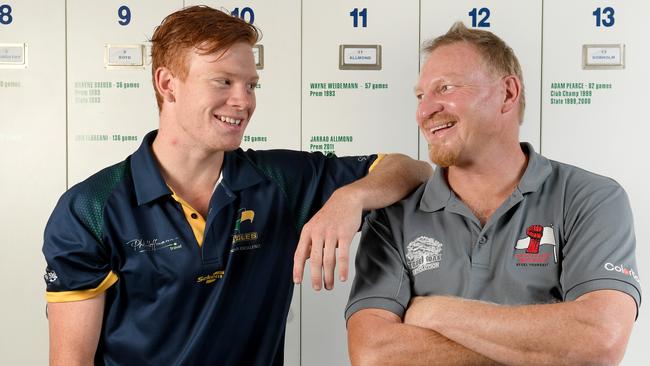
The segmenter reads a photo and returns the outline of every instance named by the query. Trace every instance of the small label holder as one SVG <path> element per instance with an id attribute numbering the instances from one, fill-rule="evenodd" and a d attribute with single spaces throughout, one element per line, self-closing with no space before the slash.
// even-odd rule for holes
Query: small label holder
<path id="1" fill-rule="evenodd" d="M 253 54 L 255 59 L 256 69 L 260 70 L 264 69 L 264 46 L 261 44 L 257 44 L 253 46 Z"/>
<path id="2" fill-rule="evenodd" d="M 133 68 L 144 69 L 146 62 L 145 49 L 147 48 L 142 44 L 137 44 L 125 45 L 121 44 L 117 45 L 111 44 L 105 44 L 105 54 L 104 56 L 105 68 L 110 69 L 118 69 Z"/>
<path id="3" fill-rule="evenodd" d="M 584 44 L 582 50 L 582 65 L 583 69 L 625 69 L 625 44 Z"/>
<path id="4" fill-rule="evenodd" d="M 339 70 L 382 70 L 382 49 L 381 45 L 339 45 Z"/>
<path id="5" fill-rule="evenodd" d="M 0 43 L 0 69 L 24 69 L 28 67 L 27 58 L 27 43 Z"/>

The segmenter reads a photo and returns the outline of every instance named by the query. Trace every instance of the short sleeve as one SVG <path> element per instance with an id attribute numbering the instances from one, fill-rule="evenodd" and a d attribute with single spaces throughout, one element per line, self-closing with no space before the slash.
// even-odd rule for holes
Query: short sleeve
<path id="1" fill-rule="evenodd" d="M 249 150 L 245 153 L 258 169 L 262 170 L 264 174 L 275 182 L 284 193 L 294 214 L 294 220 L 298 230 L 322 207 L 336 189 L 353 182 L 365 176 L 382 159 L 383 155 L 354 156 L 338 157 L 332 154 L 324 155 L 319 152 L 313 153 L 299 152 L 287 150 L 279 150 L 259 151 Z"/>
<path id="2" fill-rule="evenodd" d="M 43 253 L 47 264 L 46 272 L 44 277 L 46 285 L 46 298 L 48 302 L 62 302 L 84 300 L 98 295 L 114 284 L 117 280 L 117 276 L 111 271 L 108 252 L 101 241 L 101 223 L 96 220 L 102 216 L 96 212 L 102 209 L 97 203 L 69 192 L 60 199 L 47 224 L 44 235 Z"/>
<path id="3" fill-rule="evenodd" d="M 641 302 L 640 280 L 635 257 L 635 239 L 633 218 L 628 198 L 623 189 L 613 181 L 608 180 L 609 184 L 593 190 L 580 190 L 575 193 L 566 212 L 565 227 L 565 245 L 563 249 L 563 256 L 561 280 L 565 300 L 573 300 L 588 292 L 607 289 L 616 290 L 629 294 L 636 302 L 638 308 Z"/>
<path id="4" fill-rule="evenodd" d="M 411 282 L 409 273 L 404 264 L 397 248 L 397 243 L 391 231 L 385 209 L 374 211 L 369 215 L 363 228 L 362 234 L 355 261 L 356 272 L 345 314 L 346 321 L 357 311 L 368 308 L 377 308 L 389 311 L 403 317 L 411 297 Z"/>

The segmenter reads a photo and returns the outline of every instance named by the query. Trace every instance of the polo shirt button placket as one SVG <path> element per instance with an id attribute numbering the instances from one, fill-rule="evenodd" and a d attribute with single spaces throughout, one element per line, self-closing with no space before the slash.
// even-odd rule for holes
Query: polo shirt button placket
<path id="1" fill-rule="evenodd" d="M 488 246 L 487 248 L 488 240 L 487 235 L 480 235 L 476 241 L 472 251 L 472 259 L 471 257 L 472 266 L 476 266 L 484 268 L 487 268 L 489 265 L 490 251 Z"/>

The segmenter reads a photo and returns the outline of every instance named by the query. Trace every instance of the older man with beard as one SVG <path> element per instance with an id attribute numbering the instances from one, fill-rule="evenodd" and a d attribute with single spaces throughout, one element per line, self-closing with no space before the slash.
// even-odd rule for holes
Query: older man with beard
<path id="1" fill-rule="evenodd" d="M 431 160 L 439 166 L 432 178 L 404 201 L 373 213 L 366 223 L 357 256 L 355 280 L 346 311 L 352 365 L 464 365 L 473 364 L 546 365 L 618 364 L 622 359 L 640 302 L 641 292 L 635 257 L 635 241 L 631 211 L 625 192 L 614 180 L 539 156 L 530 144 L 519 142 L 519 126 L 523 118 L 524 96 L 521 69 L 512 49 L 491 32 L 468 29 L 458 22 L 444 35 L 427 44 L 424 50 L 428 55 L 415 91 L 418 99 L 417 122 L 428 143 Z"/>

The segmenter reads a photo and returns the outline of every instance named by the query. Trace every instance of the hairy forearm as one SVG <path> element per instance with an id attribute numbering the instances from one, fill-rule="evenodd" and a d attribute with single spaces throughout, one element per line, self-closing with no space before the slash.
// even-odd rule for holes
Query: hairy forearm
<path id="1" fill-rule="evenodd" d="M 406 322 L 426 327 L 476 352 L 505 364 L 516 365 L 544 365 L 617 364 L 623 355 L 633 320 L 635 315 L 629 315 L 631 308 L 626 294 L 617 301 L 572 301 L 552 304 L 519 306 L 511 307 L 455 298 L 441 297 L 424 298 L 425 302 L 418 304 L 414 302 L 410 310 L 431 315 L 423 317 L 411 316 L 407 313 Z M 627 318 L 621 323 L 621 307 Z M 430 306 L 426 306 L 429 299 L 433 299 Z"/>
<path id="2" fill-rule="evenodd" d="M 353 366 L 363 366 L 370 365 L 375 366 L 388 365 L 395 366 L 442 365 L 497 365 L 497 363 L 454 342 L 429 329 L 404 324 L 400 322 L 388 321 L 382 318 L 371 314 L 351 318 L 348 324 L 349 352 Z"/>
<path id="3" fill-rule="evenodd" d="M 359 199 L 364 210 L 370 210 L 384 207 L 398 201 L 404 197 L 414 189 L 428 179 L 432 173 L 432 168 L 428 163 L 412 159 L 406 155 L 398 154 L 389 154 L 383 158 L 371 172 L 367 176 L 339 189 L 348 193 L 348 196 Z"/>

